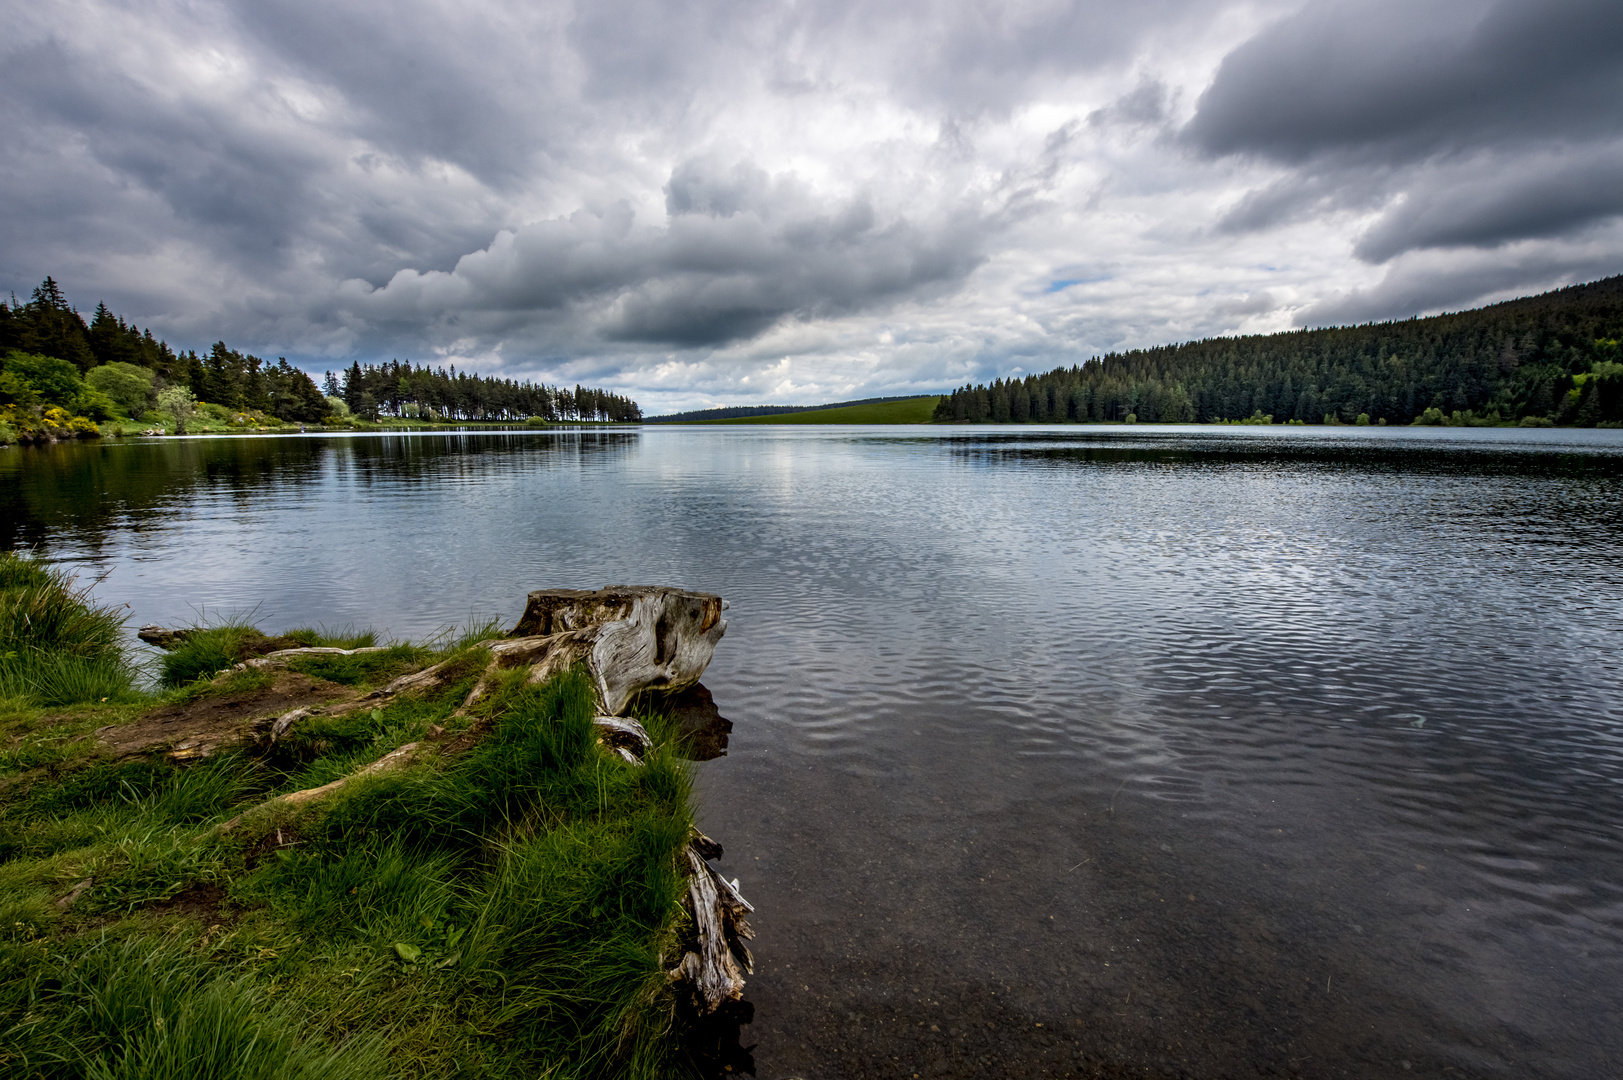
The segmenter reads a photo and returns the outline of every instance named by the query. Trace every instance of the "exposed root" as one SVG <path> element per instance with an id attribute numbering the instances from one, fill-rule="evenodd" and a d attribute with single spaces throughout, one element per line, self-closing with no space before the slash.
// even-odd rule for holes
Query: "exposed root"
<path id="1" fill-rule="evenodd" d="M 628 761 L 640 764 L 653 741 L 641 724 L 632 718 L 599 715 L 592 720 L 600 732 L 599 741 L 615 751 Z"/>
<path id="2" fill-rule="evenodd" d="M 701 1014 L 713 1013 L 727 1001 L 741 1000 L 746 976 L 753 971 L 753 959 L 744 941 L 754 936 L 743 916 L 755 910 L 739 894 L 736 882 L 728 882 L 707 861 L 700 848 L 719 850 L 719 846 L 700 834 L 690 841 L 686 854 L 689 865 L 688 907 L 693 919 L 696 948 L 686 951 L 678 965 L 667 973 L 670 980 L 689 983 Z"/>
<path id="3" fill-rule="evenodd" d="M 172 651 L 198 631 L 194 628 L 167 628 L 153 624 L 140 627 L 137 631 L 138 639 L 159 648 Z"/>
<path id="4" fill-rule="evenodd" d="M 302 647 L 291 649 L 279 650 L 245 660 L 233 666 L 229 671 L 234 672 L 252 669 L 261 670 L 286 668 L 291 660 L 309 656 L 349 656 L 387 651 L 390 646 L 367 646 L 348 650 L 335 647 Z"/>
<path id="5" fill-rule="evenodd" d="M 321 800 L 359 779 L 397 771 L 410 765 L 416 760 L 424 745 L 421 741 L 404 745 L 351 773 L 327 784 L 274 797 L 235 817 L 218 828 L 222 832 L 231 832 L 247 817 L 277 807 L 298 807 Z"/>
<path id="6" fill-rule="evenodd" d="M 303 702 L 275 716 L 249 720 L 245 727 L 259 747 L 273 746 L 309 717 L 341 717 L 376 707 L 401 696 L 440 694 L 477 670 L 478 678 L 453 715 L 465 716 L 515 669 L 528 668 L 525 681 L 536 685 L 579 666 L 593 679 L 601 712 L 592 719 L 604 747 L 634 765 L 642 762 L 654 742 L 640 722 L 624 714 L 640 694 L 649 691 L 668 695 L 696 685 L 727 625 L 720 617 L 726 603 L 716 596 L 654 587 L 617 587 L 594 592 L 563 590 L 530 593 L 527 612 L 510 637 L 477 643 L 489 654 L 481 668 L 463 655 L 397 678 L 381 688 L 328 703 Z M 729 1002 L 739 1001 L 754 961 L 745 942 L 754 936 L 745 917 L 754 911 L 737 887 L 709 864 L 723 853 L 721 846 L 695 829 L 685 849 L 688 878 L 687 905 L 692 917 L 693 941 L 667 977 L 688 983 L 701 1015 L 712 1015 Z M 409 743 L 331 783 L 271 798 L 219 827 L 227 833 L 267 810 L 310 807 L 360 779 L 402 770 L 430 753 L 455 754 L 482 739 L 487 726 L 477 723 L 448 742 L 434 742 L 444 729 L 434 728 L 426 740 Z M 727 722 L 719 716 L 707 692 L 694 694 L 679 716 L 683 729 L 719 730 L 709 756 L 725 752 Z M 286 669 L 290 660 L 308 656 L 345 656 L 384 651 L 376 646 L 355 649 L 303 648 L 278 650 L 240 662 L 233 671 Z M 186 632 L 147 627 L 142 638 L 158 644 L 183 640 Z"/>

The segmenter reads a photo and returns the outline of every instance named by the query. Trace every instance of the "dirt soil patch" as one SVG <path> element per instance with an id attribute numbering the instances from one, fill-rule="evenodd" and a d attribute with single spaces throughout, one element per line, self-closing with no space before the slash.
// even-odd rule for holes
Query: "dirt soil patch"
<path id="1" fill-rule="evenodd" d="M 227 891 L 219 885 L 201 883 L 192 885 L 167 899 L 149 905 L 145 910 L 154 913 L 178 915 L 208 921 L 218 921 L 227 915 Z"/>
<path id="2" fill-rule="evenodd" d="M 250 690 L 206 696 L 193 701 L 162 706 L 128 724 L 99 729 L 96 737 L 118 757 L 164 751 L 177 760 L 203 757 L 234 745 L 253 743 L 255 722 L 274 718 L 293 709 L 324 704 L 354 696 L 353 689 L 291 671 L 277 671 L 269 685 Z"/>
<path id="3" fill-rule="evenodd" d="M 295 639 L 286 637 L 267 637 L 260 635 L 256 637 L 245 638 L 238 648 L 238 661 L 266 655 L 275 652 L 306 647 L 305 643 Z"/>

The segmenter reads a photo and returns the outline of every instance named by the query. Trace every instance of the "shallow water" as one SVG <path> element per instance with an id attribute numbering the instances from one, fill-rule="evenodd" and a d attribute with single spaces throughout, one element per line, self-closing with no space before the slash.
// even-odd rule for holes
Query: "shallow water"
<path id="1" fill-rule="evenodd" d="M 743 1030 L 760 1076 L 1603 1077 L 1623 1069 L 1623 431 L 1465 429 L 824 429 L 750 426 L 606 432 L 171 440 L 0 452 L 0 541 L 108 573 L 97 594 L 131 604 L 131 626 L 252 610 L 263 627 L 354 623 L 416 637 L 476 614 L 516 617 L 528 588 L 659 582 L 723 593 L 731 626 L 705 681 L 735 726 L 728 757 L 701 766 L 704 827 L 728 848 L 722 866 L 758 908 L 753 1023 Z"/>

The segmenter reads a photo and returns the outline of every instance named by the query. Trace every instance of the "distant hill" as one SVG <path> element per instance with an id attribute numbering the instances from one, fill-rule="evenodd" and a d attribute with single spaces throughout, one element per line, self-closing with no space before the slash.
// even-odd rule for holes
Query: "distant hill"
<path id="1" fill-rule="evenodd" d="M 1271 419 L 1274 423 L 1428 423 L 1618 424 L 1623 415 L 1623 275 L 1473 310 L 1402 321 L 1207 340 L 1111 354 L 1045 373 L 962 387 L 943 399 L 934 418 L 949 422 L 1210 422 Z"/>
<path id="2" fill-rule="evenodd" d="M 793 413 L 737 417 L 701 422 L 713 424 L 924 424 L 930 422 L 941 398 L 938 394 L 920 397 L 888 399 L 859 403 L 805 409 Z"/>
<path id="3" fill-rule="evenodd" d="M 916 400 L 918 396 L 894 396 L 861 399 L 828 404 L 801 406 L 785 405 L 720 407 L 645 418 L 641 421 L 646 424 L 667 423 L 687 423 L 760 418 L 765 417 L 783 417 L 789 414 Z M 935 401 L 939 395 L 929 395 L 930 400 Z M 782 419 L 768 422 L 789 422 Z"/>

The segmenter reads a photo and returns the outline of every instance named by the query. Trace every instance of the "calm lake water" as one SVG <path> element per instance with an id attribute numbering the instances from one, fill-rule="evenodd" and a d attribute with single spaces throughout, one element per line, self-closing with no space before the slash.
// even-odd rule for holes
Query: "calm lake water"
<path id="1" fill-rule="evenodd" d="M 753 1023 L 742 1030 L 761 1078 L 1091 1076 L 1206 1077 L 1598 1077 L 1623 1075 L 1623 432 L 1477 429 L 747 428 L 172 440 L 0 451 L 0 540 L 107 576 L 97 595 L 130 604 L 131 625 L 254 611 L 262 627 L 358 624 L 412 637 L 483 614 L 515 619 L 530 588 L 671 582 L 729 598 L 730 629 L 704 682 L 735 725 L 729 756 L 700 766 L 703 826 L 728 848 L 721 866 L 758 908 Z"/>

